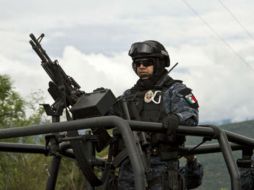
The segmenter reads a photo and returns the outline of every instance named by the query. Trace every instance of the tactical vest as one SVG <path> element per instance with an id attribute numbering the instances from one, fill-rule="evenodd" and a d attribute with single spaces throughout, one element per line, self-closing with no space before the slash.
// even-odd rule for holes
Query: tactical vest
<path id="1" fill-rule="evenodd" d="M 134 120 L 146 121 L 151 122 L 161 122 L 163 117 L 167 114 L 164 108 L 164 94 L 167 89 L 176 82 L 180 82 L 182 81 L 174 80 L 169 77 L 161 86 L 157 86 L 152 89 L 146 90 L 139 90 L 135 88 L 130 89 L 125 95 L 125 99 L 127 102 L 131 119 Z"/>
<path id="2" fill-rule="evenodd" d="M 163 97 L 162 95 L 163 93 L 164 92 L 152 89 L 148 91 L 138 91 L 133 94 L 132 94 L 126 98 L 127 103 L 129 110 L 130 116 L 132 120 L 136 120 L 152 122 L 159 122 L 165 114 L 163 110 L 163 106 L 162 101 L 163 101 Z M 150 95 L 148 94 L 152 94 L 151 97 L 152 95 L 153 100 L 157 99 L 157 103 L 156 103 L 150 99 L 149 101 L 151 102 L 146 102 L 144 101 L 145 97 Z M 153 99 L 153 93 L 154 95 L 156 92 L 156 95 Z"/>
<path id="3" fill-rule="evenodd" d="M 155 86 L 154 89 L 144 90 L 138 90 L 137 88 L 133 88 L 127 91 L 127 92 L 124 96 L 128 106 L 130 117 L 133 120 L 145 121 L 150 122 L 162 122 L 162 120 L 167 114 L 165 108 L 166 105 L 164 101 L 165 94 L 168 89 L 176 82 L 183 82 L 178 80 L 173 80 L 172 78 L 168 77 L 166 81 L 160 86 Z M 147 139 L 151 144 L 155 146 L 163 144 L 166 144 L 167 146 L 159 149 L 163 149 L 168 152 L 170 151 L 168 149 L 171 145 L 174 150 L 178 145 L 182 145 L 186 138 L 182 136 L 178 138 L 177 137 L 177 141 L 172 142 L 168 136 L 162 133 L 146 133 Z"/>

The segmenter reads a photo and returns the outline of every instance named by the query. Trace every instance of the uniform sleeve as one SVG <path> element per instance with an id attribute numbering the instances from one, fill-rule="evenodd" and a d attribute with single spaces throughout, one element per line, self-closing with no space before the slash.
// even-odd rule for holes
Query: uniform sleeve
<path id="1" fill-rule="evenodd" d="M 186 184 L 187 189 L 191 189 L 196 188 L 201 185 L 203 176 L 203 167 L 195 158 L 195 160 L 191 162 L 187 162 L 185 166 L 180 169 L 180 173 L 184 176 Z"/>
<path id="2" fill-rule="evenodd" d="M 197 100 L 193 94 L 191 89 L 187 87 L 183 84 L 179 82 L 176 82 L 178 83 L 174 83 L 165 93 L 164 95 L 165 101 L 164 100 L 165 104 L 164 103 L 165 109 L 167 114 L 175 114 L 179 117 L 180 121 L 180 124 L 185 125 L 189 125 L 194 126 L 198 124 L 198 118 L 199 114 L 198 110 L 199 106 Z"/>

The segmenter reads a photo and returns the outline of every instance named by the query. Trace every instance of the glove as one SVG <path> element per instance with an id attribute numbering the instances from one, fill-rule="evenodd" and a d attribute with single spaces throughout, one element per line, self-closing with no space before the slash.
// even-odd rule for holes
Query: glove
<path id="1" fill-rule="evenodd" d="M 180 120 L 179 119 L 177 115 L 173 114 L 171 114 L 167 115 L 167 116 L 163 118 L 162 123 L 163 127 L 166 129 L 166 133 L 168 137 L 168 140 L 172 142 L 176 141 L 176 129 L 178 128 Z"/>

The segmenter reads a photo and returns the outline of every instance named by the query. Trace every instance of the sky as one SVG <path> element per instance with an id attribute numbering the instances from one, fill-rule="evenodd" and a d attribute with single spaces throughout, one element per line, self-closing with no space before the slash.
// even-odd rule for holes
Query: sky
<path id="1" fill-rule="evenodd" d="M 40 60 L 32 49 L 29 43 L 29 34 L 33 33 L 38 37 L 41 33 L 45 34 L 42 44 L 53 61 L 57 59 L 64 70 L 78 82 L 84 91 L 89 92 L 99 87 L 110 88 L 117 97 L 134 84 L 137 78 L 131 67 L 131 59 L 128 55 L 128 50 L 133 42 L 148 40 L 157 40 L 165 46 L 169 53 L 172 67 L 177 61 L 178 65 L 170 74 L 173 78 L 183 80 L 186 85 L 192 89 L 200 105 L 200 123 L 217 123 L 229 121 L 235 122 L 254 119 L 254 115 L 252 111 L 254 107 L 254 50 L 254 22 L 253 18 L 254 0 L 216 0 L 212 1 L 194 0 L 107 0 L 77 0 L 73 1 L 65 0 L 45 1 L 32 0 L 18 1 L 0 0 L 1 5 L 0 12 L 0 74 L 6 74 L 10 76 L 16 91 L 25 98 L 35 91 L 42 90 L 46 97 L 46 102 L 51 104 L 53 101 L 47 92 L 49 78 L 40 65 Z"/>

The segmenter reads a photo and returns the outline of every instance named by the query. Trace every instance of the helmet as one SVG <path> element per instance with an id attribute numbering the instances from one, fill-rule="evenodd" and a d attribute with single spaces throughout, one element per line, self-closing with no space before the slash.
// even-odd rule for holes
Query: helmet
<path id="1" fill-rule="evenodd" d="M 148 40 L 146 41 L 133 43 L 129 51 L 129 56 L 131 56 L 133 60 L 140 58 L 145 58 L 150 57 L 159 58 L 160 60 L 164 60 L 164 67 L 169 67 L 170 65 L 170 60 L 169 55 L 164 46 L 160 43 L 156 41 L 152 40 Z"/>

